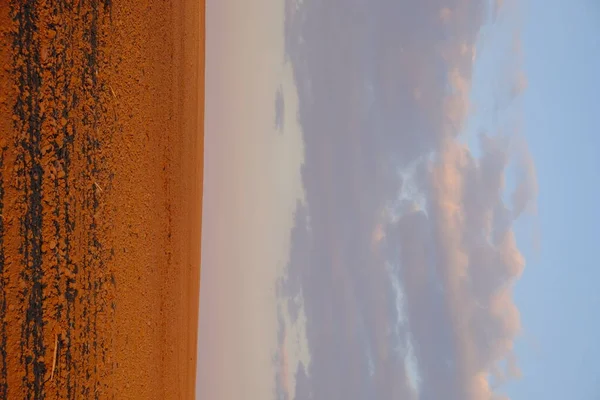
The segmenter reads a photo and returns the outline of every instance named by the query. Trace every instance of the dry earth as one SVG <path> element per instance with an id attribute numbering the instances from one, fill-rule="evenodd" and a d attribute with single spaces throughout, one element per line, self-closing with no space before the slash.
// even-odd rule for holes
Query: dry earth
<path id="1" fill-rule="evenodd" d="M 0 276 L 0 399 L 192 399 L 194 391 L 199 276 L 203 138 L 204 2 L 188 0 L 9 0 L 0 2 Z"/>

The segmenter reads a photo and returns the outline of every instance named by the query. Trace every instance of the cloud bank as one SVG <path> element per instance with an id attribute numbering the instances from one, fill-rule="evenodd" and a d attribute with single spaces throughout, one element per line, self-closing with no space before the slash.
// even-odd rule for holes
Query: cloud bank
<path id="1" fill-rule="evenodd" d="M 278 399 L 361 399 L 484 400 L 501 399 L 502 383 L 520 376 L 513 347 L 520 330 L 519 312 L 512 298 L 512 287 L 526 267 L 511 225 L 525 210 L 534 210 L 537 191 L 534 165 L 523 140 L 512 134 L 479 134 L 477 153 L 464 144 L 460 135 L 473 108 L 469 101 L 478 34 L 482 25 L 495 18 L 502 2 L 490 3 L 472 0 L 286 1 L 286 50 L 293 67 L 299 102 L 298 119 L 304 134 L 305 160 L 302 172 L 306 201 L 297 203 L 288 273 L 279 286 L 283 298 L 301 298 L 311 364 L 298 364 L 293 388 L 279 378 Z M 520 173 L 516 187 L 506 202 L 506 170 L 512 163 Z M 505 83 L 515 98 L 525 87 L 525 79 L 516 71 Z M 285 313 L 298 316 L 297 305 L 290 301 Z M 279 334 L 283 349 L 286 334 Z"/>

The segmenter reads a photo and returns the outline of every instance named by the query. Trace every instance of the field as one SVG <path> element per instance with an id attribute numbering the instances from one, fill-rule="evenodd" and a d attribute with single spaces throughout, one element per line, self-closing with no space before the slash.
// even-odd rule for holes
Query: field
<path id="1" fill-rule="evenodd" d="M 204 66 L 204 3 L 190 0 L 153 1 L 89 0 L 0 1 L 0 398 L 63 399 L 193 399 L 198 305 L 203 152 Z"/>

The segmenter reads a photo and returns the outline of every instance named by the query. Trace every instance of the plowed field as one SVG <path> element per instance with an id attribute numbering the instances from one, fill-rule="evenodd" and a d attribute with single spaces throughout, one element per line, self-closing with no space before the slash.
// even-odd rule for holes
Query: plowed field
<path id="1" fill-rule="evenodd" d="M 92 0 L 5 0 L 0 5 L 0 399 L 193 399 L 197 325 L 203 142 L 204 3 L 187 0 L 155 1 Z"/>

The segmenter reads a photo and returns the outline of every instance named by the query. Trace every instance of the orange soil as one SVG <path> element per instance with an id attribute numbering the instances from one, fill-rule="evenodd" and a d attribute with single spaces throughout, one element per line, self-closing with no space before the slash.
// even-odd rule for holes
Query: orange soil
<path id="1" fill-rule="evenodd" d="M 193 399 L 194 390 L 199 278 L 203 149 L 204 67 L 204 1 L 187 0 L 156 1 L 78 0 L 0 1 L 0 238 L 0 398 L 133 399 Z"/>

